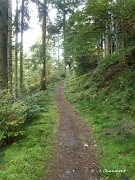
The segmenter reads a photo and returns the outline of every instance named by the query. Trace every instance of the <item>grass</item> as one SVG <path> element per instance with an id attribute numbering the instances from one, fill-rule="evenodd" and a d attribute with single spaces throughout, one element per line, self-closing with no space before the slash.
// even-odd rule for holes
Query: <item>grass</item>
<path id="1" fill-rule="evenodd" d="M 105 180 L 105 179 L 114 180 L 119 180 L 123 177 L 127 177 L 131 180 L 135 180 L 135 174 L 134 170 L 135 164 L 135 150 L 134 146 L 135 138 L 135 129 L 129 129 L 132 122 L 135 122 L 135 118 L 133 105 L 134 101 L 134 86 L 131 86 L 134 77 L 135 73 L 127 69 L 122 75 L 121 73 L 117 79 L 113 79 L 107 87 L 102 87 L 102 90 L 99 90 L 98 86 L 99 84 L 95 81 L 93 82 L 89 74 L 86 75 L 67 82 L 65 90 L 65 96 L 75 107 L 89 125 L 91 128 L 94 137 L 96 141 L 97 151 L 98 151 L 97 156 L 99 157 L 100 161 L 101 170 L 100 175 L 100 179 Z M 111 172 L 113 171 L 120 171 L 118 172 Z M 106 173 L 105 170 L 109 170 Z M 131 93 L 130 95 L 129 90 Z"/>
<path id="2" fill-rule="evenodd" d="M 11 145 L 6 147 L 0 148 L 0 179 L 3 180 L 17 180 L 21 179 L 26 180 L 39 180 L 42 175 L 44 172 L 48 159 L 50 155 L 53 151 L 52 142 L 53 136 L 56 129 L 55 129 L 58 118 L 57 117 L 57 110 L 53 102 L 53 91 L 48 90 L 47 92 L 43 92 L 39 100 L 45 108 L 44 112 L 40 113 L 31 121 L 25 124 L 21 129 L 25 131 L 25 135 L 22 138 Z"/>

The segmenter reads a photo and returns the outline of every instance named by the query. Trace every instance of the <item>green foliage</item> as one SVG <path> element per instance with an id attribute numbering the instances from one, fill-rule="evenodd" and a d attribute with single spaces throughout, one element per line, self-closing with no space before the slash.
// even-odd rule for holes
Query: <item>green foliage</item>
<path id="1" fill-rule="evenodd" d="M 26 112 L 26 123 L 32 120 L 32 118 L 40 112 L 45 111 L 46 111 L 45 107 L 42 103 L 42 100 L 39 98 L 42 96 L 43 92 L 38 92 L 34 94 L 31 94 L 31 95 L 24 97 L 26 98 L 22 97 L 23 100 L 24 98 L 27 107 Z"/>
<path id="2" fill-rule="evenodd" d="M 66 73 L 62 73 L 59 75 L 63 78 L 66 78 Z"/>
<path id="3" fill-rule="evenodd" d="M 23 134 L 24 133 L 20 130 L 18 128 L 20 124 L 24 123 L 26 117 L 26 113 L 25 112 L 27 107 L 25 105 L 24 101 L 18 101 L 14 102 L 14 100 L 11 94 L 5 91 L 1 91 L 0 94 L 0 132 L 1 130 L 0 139 L 0 146 L 4 144 L 5 142 L 9 144 L 12 140 L 13 139 Z"/>
<path id="4" fill-rule="evenodd" d="M 125 1 L 108 1 L 102 0 L 99 2 L 98 0 L 94 1 L 89 0 L 84 8 L 75 12 L 69 19 L 68 22 L 69 33 L 66 39 L 65 48 L 66 46 L 67 57 L 73 56 L 76 67 L 75 69 L 78 75 L 82 75 L 86 73 L 94 68 L 96 68 L 96 64 L 99 63 L 100 64 L 99 68 L 103 67 L 104 69 L 108 62 L 109 65 L 111 60 L 112 63 L 123 61 L 123 62 L 127 61 L 131 65 L 135 60 L 134 45 L 135 29 L 134 25 L 135 13 L 134 8 L 135 10 L 135 3 L 133 0 Z M 106 56 L 106 58 L 101 59 Z M 108 56 L 106 55 L 111 54 Z"/>
<path id="5" fill-rule="evenodd" d="M 43 92 L 37 92 L 37 93 L 25 96 L 23 96 L 17 99 L 14 99 L 12 95 L 9 93 L 5 91 L 1 91 L 0 94 L 0 146 L 13 143 L 15 141 L 21 136 L 24 135 L 25 131 L 21 131 L 23 130 L 21 128 L 22 124 L 31 122 L 33 119 L 38 113 L 47 111 L 47 110 L 41 99 Z"/>
<path id="6" fill-rule="evenodd" d="M 38 98 L 39 103 L 46 109 L 50 109 L 48 111 L 39 113 L 38 116 L 29 123 L 25 124 L 23 124 L 21 128 L 25 131 L 25 136 L 21 139 L 8 147 L 0 148 L 0 179 L 3 180 L 17 180 L 21 179 L 28 180 L 39 180 L 44 172 L 45 169 L 49 159 L 50 155 L 52 155 L 53 151 L 52 141 L 57 121 L 57 110 L 54 104 L 53 103 L 53 94 L 51 90 L 47 91 L 49 92 L 42 92 Z"/>
<path id="7" fill-rule="evenodd" d="M 135 109 L 135 86 L 134 81 L 135 77 L 134 64 L 132 66 L 128 65 L 127 60 L 125 57 L 126 53 L 128 58 L 133 50 L 127 49 L 127 51 L 122 50 L 121 57 L 119 53 L 114 54 L 114 56 L 109 56 L 101 60 L 98 65 L 96 69 L 90 73 L 84 75 L 67 81 L 65 88 L 65 95 L 68 100 L 75 105 L 76 108 L 84 118 L 90 126 L 92 130 L 96 143 L 95 144 L 98 150 L 98 155 L 100 160 L 101 170 L 100 175 L 101 179 L 122 179 L 122 177 L 127 177 L 134 180 L 134 168 L 135 164 L 134 160 L 135 156 L 134 144 L 135 138 L 135 117 L 134 113 Z M 105 172 L 105 170 L 115 171 L 116 170 L 125 170 L 125 172 Z"/>

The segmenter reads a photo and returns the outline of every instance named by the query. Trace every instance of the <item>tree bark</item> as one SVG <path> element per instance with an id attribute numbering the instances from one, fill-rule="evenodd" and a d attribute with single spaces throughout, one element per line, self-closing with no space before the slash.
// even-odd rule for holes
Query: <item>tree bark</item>
<path id="1" fill-rule="evenodd" d="M 21 20 L 21 39 L 20 54 L 20 93 L 22 91 L 23 85 L 23 38 L 24 24 L 24 0 L 22 0 L 22 5 Z"/>
<path id="2" fill-rule="evenodd" d="M 0 17 L 0 89 L 3 90 L 7 88 L 8 86 L 8 70 L 7 57 L 7 53 L 8 37 L 8 24 L 7 26 L 8 22 L 8 0 L 4 0 L 6 1 L 0 3 L 1 8 Z"/>
<path id="3" fill-rule="evenodd" d="M 66 18 L 65 5 L 65 0 L 63 0 L 64 5 L 63 18 L 63 32 L 64 42 L 65 44 L 66 34 Z M 66 74 L 66 58 L 65 45 L 64 46 L 64 71 Z"/>
<path id="4" fill-rule="evenodd" d="M 46 17 L 47 13 L 46 15 L 47 11 L 46 13 L 47 4 L 47 0 L 44 0 L 43 9 L 43 17 L 42 32 L 42 52 L 43 66 L 43 70 L 41 76 L 41 90 L 46 90 Z"/>
<path id="5" fill-rule="evenodd" d="M 18 33 L 19 29 L 18 24 L 18 0 L 16 0 L 16 14 L 15 23 L 16 27 L 15 34 L 15 59 L 14 74 L 14 98 L 17 98 L 18 96 Z"/>
<path id="6" fill-rule="evenodd" d="M 58 34 L 58 78 L 60 78 L 60 59 L 59 46 L 59 32 Z"/>
<path id="7" fill-rule="evenodd" d="M 106 22 L 106 32 L 105 37 L 106 51 L 106 55 L 109 55 L 110 53 L 110 47 L 109 34 L 109 29 L 108 22 Z"/>
<path id="8" fill-rule="evenodd" d="M 9 23 L 8 30 L 8 88 L 11 93 L 12 93 L 12 0 L 8 0 L 9 7 L 8 8 L 8 25 Z"/>

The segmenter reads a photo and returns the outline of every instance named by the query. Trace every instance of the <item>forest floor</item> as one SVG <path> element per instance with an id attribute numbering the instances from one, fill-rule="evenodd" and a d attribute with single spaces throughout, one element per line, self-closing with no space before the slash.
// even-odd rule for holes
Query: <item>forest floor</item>
<path id="1" fill-rule="evenodd" d="M 57 127 L 57 131 L 54 138 L 53 149 L 54 147 L 54 152 L 52 155 L 45 170 L 45 173 L 41 179 L 42 180 L 97 180 L 98 178 L 99 166 L 98 161 L 95 154 L 96 154 L 96 150 L 94 146 L 95 142 L 91 135 L 90 129 L 84 121 L 78 114 L 74 109 L 64 98 L 62 93 L 64 88 L 64 83 L 62 82 L 57 85 L 54 97 L 56 105 L 57 105 L 58 109 L 59 117 L 59 121 Z"/>

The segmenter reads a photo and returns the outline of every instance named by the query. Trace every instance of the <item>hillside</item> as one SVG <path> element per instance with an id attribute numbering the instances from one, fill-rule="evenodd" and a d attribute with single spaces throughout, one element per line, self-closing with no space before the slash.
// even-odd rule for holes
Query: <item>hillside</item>
<path id="1" fill-rule="evenodd" d="M 119 179 L 123 178 L 133 180 L 135 179 L 135 175 L 134 171 L 135 161 L 134 162 L 135 154 L 134 144 L 135 140 L 135 113 L 134 115 L 135 107 L 135 82 L 134 84 L 135 75 L 134 64 L 129 65 L 127 61 L 115 60 L 115 58 L 119 56 L 115 54 L 107 57 L 109 58 L 101 60 L 100 61 L 97 67 L 92 71 L 84 75 L 79 77 L 75 77 L 67 81 L 65 89 L 65 97 L 75 106 L 78 111 L 84 118 L 92 129 L 93 135 L 96 139 L 97 143 L 98 155 L 100 159 L 100 164 L 102 168 L 101 173 L 101 177 L 104 179 Z M 103 171 L 107 168 L 107 172 Z"/>

